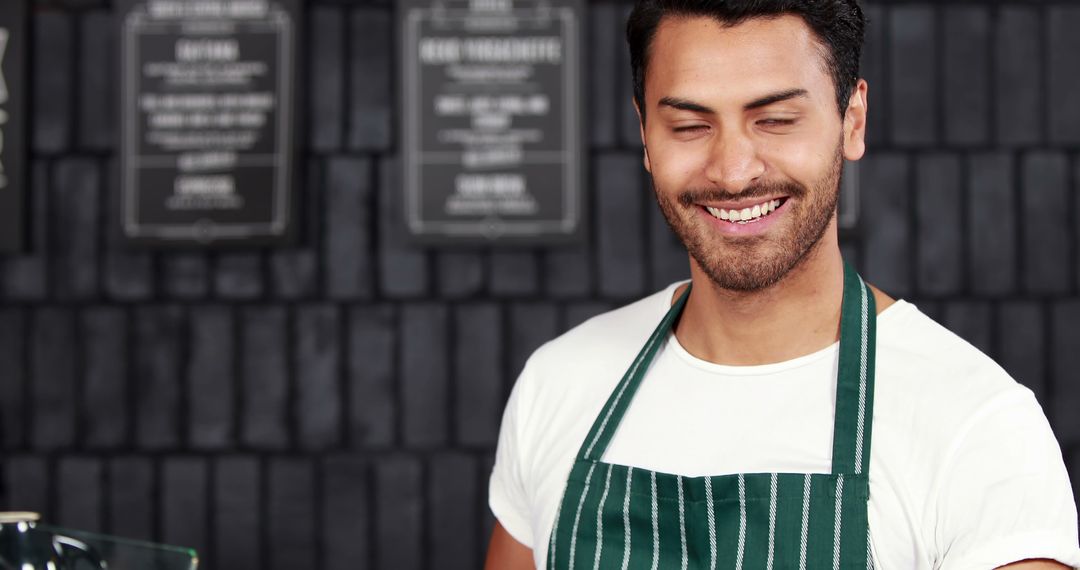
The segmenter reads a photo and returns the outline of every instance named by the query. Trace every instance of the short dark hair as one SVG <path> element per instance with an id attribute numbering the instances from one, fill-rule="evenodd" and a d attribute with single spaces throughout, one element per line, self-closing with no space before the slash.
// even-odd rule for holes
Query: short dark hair
<path id="1" fill-rule="evenodd" d="M 732 27 L 754 18 L 774 18 L 786 15 L 800 16 L 813 31 L 825 49 L 823 53 L 826 65 L 832 76 L 841 117 L 845 115 L 849 100 L 857 82 L 866 20 L 857 0 L 637 0 L 629 17 L 626 30 L 631 60 L 634 96 L 644 120 L 645 106 L 645 75 L 651 44 L 661 20 L 666 16 L 699 16 L 711 18 L 725 26 Z"/>

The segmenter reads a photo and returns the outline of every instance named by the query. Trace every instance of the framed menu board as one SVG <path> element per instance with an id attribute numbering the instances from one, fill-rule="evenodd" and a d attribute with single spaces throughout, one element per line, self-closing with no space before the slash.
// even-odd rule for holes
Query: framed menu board
<path id="1" fill-rule="evenodd" d="M 419 244 L 480 243 L 540 244 L 572 241 L 583 231 L 582 186 L 585 151 L 582 147 L 582 4 L 580 0 L 405 0 L 399 14 L 402 66 L 402 123 L 404 214 L 409 233 Z"/>
<path id="2" fill-rule="evenodd" d="M 24 209 L 25 183 L 23 177 L 26 139 L 25 135 L 26 49 L 29 26 L 26 0 L 3 0 L 0 4 L 0 252 L 17 252 L 23 248 L 25 231 L 24 220 L 27 216 Z"/>
<path id="3" fill-rule="evenodd" d="M 123 235 L 134 243 L 191 245 L 279 243 L 291 238 L 294 165 L 293 153 L 298 0 L 122 0 L 120 7 L 122 73 L 121 200 Z"/>

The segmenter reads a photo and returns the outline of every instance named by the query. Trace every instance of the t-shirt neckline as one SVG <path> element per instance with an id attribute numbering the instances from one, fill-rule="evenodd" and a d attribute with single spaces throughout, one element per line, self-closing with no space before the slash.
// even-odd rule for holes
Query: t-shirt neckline
<path id="1" fill-rule="evenodd" d="M 715 363 L 701 359 L 691 354 L 681 345 L 673 331 L 669 331 L 665 346 L 683 361 L 690 365 L 708 372 L 732 376 L 758 376 L 774 374 L 810 365 L 822 359 L 837 356 L 840 342 L 835 342 L 823 349 L 785 361 L 765 364 L 740 366 Z M 670 309 L 674 292 L 689 280 L 672 283 L 661 293 L 660 318 Z M 900 308 L 909 304 L 905 301 L 899 298 L 893 305 L 886 308 L 877 317 L 879 325 L 884 320 L 892 319 L 889 315 L 900 312 Z"/>

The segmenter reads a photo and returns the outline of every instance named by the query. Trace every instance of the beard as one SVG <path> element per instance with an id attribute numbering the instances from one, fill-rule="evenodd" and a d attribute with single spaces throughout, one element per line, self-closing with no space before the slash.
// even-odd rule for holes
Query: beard
<path id="1" fill-rule="evenodd" d="M 843 166 L 842 147 L 838 145 L 830 170 L 810 188 L 793 181 L 758 183 L 736 194 L 714 189 L 686 189 L 674 198 L 657 187 L 654 179 L 654 188 L 659 206 L 669 225 L 701 269 L 718 288 L 738 292 L 757 292 L 773 286 L 805 260 L 824 235 L 836 212 Z M 788 196 L 786 218 L 766 235 L 742 237 L 721 237 L 700 219 L 700 203 L 781 196 Z"/>

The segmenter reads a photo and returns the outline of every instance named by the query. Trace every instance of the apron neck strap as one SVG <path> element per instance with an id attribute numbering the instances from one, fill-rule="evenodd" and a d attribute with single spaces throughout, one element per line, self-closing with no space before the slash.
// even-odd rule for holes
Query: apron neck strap
<path id="1" fill-rule="evenodd" d="M 832 467 L 833 474 L 862 474 L 868 472 L 870 450 L 874 388 L 874 372 L 876 337 L 876 305 L 872 291 L 851 266 L 845 263 L 843 300 L 841 312 L 839 352 L 836 389 Z"/>
<path id="2" fill-rule="evenodd" d="M 680 316 L 690 294 L 692 285 L 688 284 L 685 291 L 679 297 L 653 332 L 611 395 L 592 426 L 578 453 L 578 459 L 597 461 L 603 456 L 626 411 L 660 346 L 665 342 L 669 333 Z"/>
<path id="3" fill-rule="evenodd" d="M 876 314 L 872 292 L 853 268 L 845 262 L 843 298 L 841 310 L 840 337 L 832 470 L 834 474 L 860 474 L 868 471 L 872 421 Z M 648 370 L 652 361 L 684 309 L 691 290 L 689 283 L 651 335 L 609 398 L 594 422 L 578 453 L 578 460 L 600 461 Z"/>

